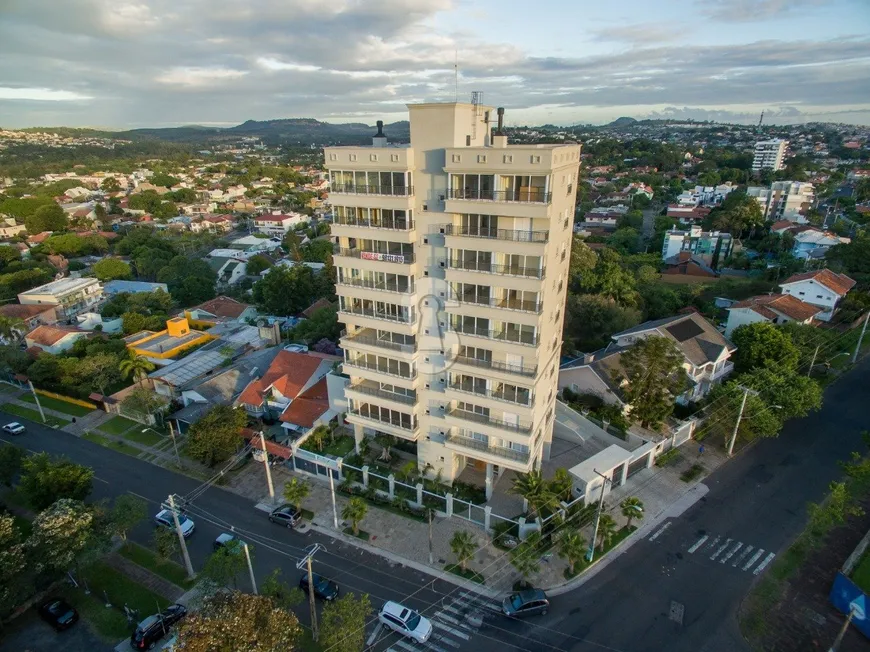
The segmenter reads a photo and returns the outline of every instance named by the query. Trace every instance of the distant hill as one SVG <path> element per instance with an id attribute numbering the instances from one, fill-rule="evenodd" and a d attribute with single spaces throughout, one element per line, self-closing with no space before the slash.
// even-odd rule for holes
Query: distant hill
<path id="1" fill-rule="evenodd" d="M 603 127 L 623 127 L 632 125 L 638 122 L 636 119 L 629 117 L 620 117 Z"/>
<path id="2" fill-rule="evenodd" d="M 356 144 L 369 143 L 371 138 L 376 132 L 376 127 L 360 123 L 328 123 L 309 118 L 296 118 L 259 121 L 249 120 L 237 126 L 226 128 L 218 128 L 193 125 L 173 128 L 139 129 L 116 133 L 116 137 L 136 139 L 156 139 L 175 142 L 213 142 L 235 140 L 241 137 L 255 137 L 267 144 Z M 401 121 L 384 126 L 384 130 L 389 139 L 395 142 L 407 142 L 409 138 L 409 122 Z"/>

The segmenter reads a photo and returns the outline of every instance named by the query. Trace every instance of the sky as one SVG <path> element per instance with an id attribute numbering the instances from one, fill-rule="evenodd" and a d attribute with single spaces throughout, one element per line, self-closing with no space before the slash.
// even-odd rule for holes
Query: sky
<path id="1" fill-rule="evenodd" d="M 0 126 L 8 128 L 35 126 L 83 126 L 118 129 L 196 124 L 228 127 L 249 120 L 309 117 L 335 122 L 389 122 L 407 118 L 406 103 L 469 100 L 472 91 L 482 91 L 484 104 L 505 107 L 507 125 L 606 123 L 618 117 L 697 119 L 754 123 L 763 109 L 766 122 L 793 123 L 828 121 L 870 125 L 870 0 L 623 0 L 614 3 L 595 0 L 75 0 L 1 0 L 0 5 Z"/>

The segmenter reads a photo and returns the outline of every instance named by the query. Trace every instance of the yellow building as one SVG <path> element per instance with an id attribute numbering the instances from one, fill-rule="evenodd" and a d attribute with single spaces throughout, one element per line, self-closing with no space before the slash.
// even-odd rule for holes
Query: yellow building
<path id="1" fill-rule="evenodd" d="M 166 321 L 166 330 L 157 332 L 149 331 L 141 331 L 125 338 L 127 348 L 135 354 L 148 358 L 165 359 L 171 359 L 190 348 L 207 342 L 215 338 L 204 332 L 191 329 L 188 320 L 182 316 Z"/>

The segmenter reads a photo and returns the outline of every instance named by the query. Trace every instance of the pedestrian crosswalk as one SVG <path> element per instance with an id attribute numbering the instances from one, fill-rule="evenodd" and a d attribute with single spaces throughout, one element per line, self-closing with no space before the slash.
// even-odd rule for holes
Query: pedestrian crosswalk
<path id="1" fill-rule="evenodd" d="M 698 538 L 688 546 L 687 551 L 688 555 L 695 555 L 699 558 L 706 558 L 710 561 L 728 567 L 738 569 L 742 572 L 752 571 L 754 575 L 760 574 L 774 559 L 775 553 L 760 547 L 730 537 L 708 533 L 699 533 Z"/>
<path id="2" fill-rule="evenodd" d="M 386 652 L 451 652 L 463 648 L 479 630 L 483 617 L 500 611 L 501 607 L 500 603 L 483 595 L 467 591 L 460 591 L 444 599 L 440 607 L 428 610 L 422 614 L 432 622 L 433 632 L 428 640 L 424 643 L 405 638 L 400 638 L 392 642 Z M 480 616 L 480 619 L 468 618 L 475 615 Z"/>

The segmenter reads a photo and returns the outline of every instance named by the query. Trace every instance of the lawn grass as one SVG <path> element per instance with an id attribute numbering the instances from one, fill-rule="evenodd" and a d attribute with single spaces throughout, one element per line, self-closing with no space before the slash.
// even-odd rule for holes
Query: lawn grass
<path id="1" fill-rule="evenodd" d="M 77 589 L 65 583 L 60 592 L 68 602 L 78 610 L 82 618 L 88 621 L 99 634 L 114 644 L 120 639 L 130 636 L 131 631 L 123 611 L 124 604 L 133 609 L 138 609 L 142 619 L 164 608 L 170 604 L 166 599 L 139 585 L 103 562 L 97 562 L 83 575 L 92 593 L 86 596 L 83 586 Z M 104 591 L 108 596 L 113 608 L 106 608 Z"/>
<path id="2" fill-rule="evenodd" d="M 360 529 L 358 534 L 354 534 L 353 529 L 349 527 L 343 530 L 344 533 L 362 540 L 365 541 L 369 541 L 370 537 L 369 533 L 368 533 Z"/>
<path id="3" fill-rule="evenodd" d="M 38 409 L 32 409 L 14 404 L 7 404 L 2 406 L 2 411 L 8 414 L 24 418 L 41 424 L 43 421 Z M 71 421 L 52 415 L 46 414 L 46 418 L 45 425 L 61 427 L 69 424 Z"/>
<path id="4" fill-rule="evenodd" d="M 444 570 L 453 574 L 481 585 L 485 584 L 485 579 L 483 575 L 470 569 L 462 570 L 458 564 L 446 564 Z"/>
<path id="5" fill-rule="evenodd" d="M 116 441 L 110 438 L 95 432 L 86 432 L 81 438 L 97 444 L 135 457 L 141 454 L 141 449 L 135 447 L 120 441 Z"/>
<path id="6" fill-rule="evenodd" d="M 866 593 L 870 593 L 870 551 L 867 551 L 853 571 L 850 579 L 860 588 Z"/>
<path id="7" fill-rule="evenodd" d="M 149 429 L 142 432 L 143 429 L 140 424 L 136 424 L 139 428 L 128 431 L 121 435 L 124 439 L 150 447 L 158 444 L 165 440 L 162 437 Z"/>
<path id="8" fill-rule="evenodd" d="M 134 426 L 141 426 L 138 422 L 131 420 L 117 414 L 96 428 L 106 434 L 115 435 L 120 435 Z"/>
<path id="9" fill-rule="evenodd" d="M 192 588 L 194 582 L 189 579 L 184 568 L 176 562 L 160 560 L 152 550 L 132 542 L 127 541 L 118 551 L 122 556 L 181 588 L 188 589 Z"/>
<path id="10" fill-rule="evenodd" d="M 59 412 L 75 417 L 81 417 L 86 415 L 93 411 L 93 409 L 81 406 L 51 397 L 40 395 L 39 401 L 43 408 L 47 408 Z M 35 404 L 35 400 L 31 392 L 20 397 L 19 400 L 30 403 Z"/>
<path id="11" fill-rule="evenodd" d="M 330 442 L 327 436 L 324 440 L 322 451 L 317 450 L 313 443 L 309 443 L 310 439 L 301 445 L 303 449 L 320 455 L 332 455 L 336 457 L 344 457 L 350 454 L 355 449 L 355 441 L 353 437 L 345 435 L 336 437 L 334 442 Z"/>

